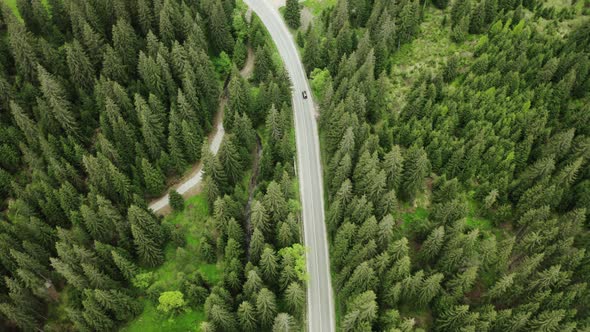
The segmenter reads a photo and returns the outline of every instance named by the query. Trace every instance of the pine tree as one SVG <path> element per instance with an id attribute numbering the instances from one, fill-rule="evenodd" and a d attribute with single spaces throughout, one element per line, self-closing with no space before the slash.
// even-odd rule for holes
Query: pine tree
<path id="1" fill-rule="evenodd" d="M 34 330 L 38 323 L 32 313 L 27 312 L 15 306 L 10 303 L 0 303 L 0 312 L 10 321 L 15 323 L 19 327 L 24 330 Z"/>
<path id="2" fill-rule="evenodd" d="M 11 53 L 12 53 L 18 72 L 22 74 L 24 78 L 27 79 L 32 82 L 37 75 L 37 67 L 38 61 L 35 49 L 36 45 L 35 44 L 34 36 L 26 29 L 24 25 L 17 21 L 15 17 L 11 19 L 6 19 L 6 22 L 8 30 L 8 39 Z"/>
<path id="3" fill-rule="evenodd" d="M 154 16 L 153 15 L 152 9 L 150 5 L 151 1 L 147 0 L 137 0 L 137 12 L 139 25 L 143 34 L 147 34 L 151 30 L 153 29 Z"/>
<path id="4" fill-rule="evenodd" d="M 175 190 L 171 190 L 169 194 L 170 205 L 174 211 L 182 211 L 184 208 L 184 198 Z"/>
<path id="5" fill-rule="evenodd" d="M 286 332 L 297 331 L 298 329 L 296 322 L 296 320 L 290 315 L 286 313 L 279 313 L 276 317 L 273 324 L 272 331 L 275 332 Z"/>
<path id="6" fill-rule="evenodd" d="M 254 201 L 252 204 L 251 215 L 250 215 L 252 227 L 259 230 L 264 233 L 268 234 L 271 230 L 271 226 L 269 222 L 269 216 L 267 211 L 265 207 L 262 203 L 258 201 Z"/>
<path id="7" fill-rule="evenodd" d="M 269 327 L 273 324 L 277 311 L 276 298 L 274 293 L 266 288 L 264 288 L 259 291 L 256 301 L 256 309 L 259 320 L 262 326 Z"/>
<path id="8" fill-rule="evenodd" d="M 376 294 L 372 291 L 367 291 L 350 300 L 346 307 L 347 307 L 346 315 L 344 317 L 341 322 L 341 329 L 344 331 L 371 330 L 371 326 L 378 314 L 378 308 L 376 300 Z"/>
<path id="9" fill-rule="evenodd" d="M 114 327 L 115 323 L 109 316 L 105 310 L 91 294 L 89 289 L 85 293 L 85 298 L 82 303 L 84 308 L 83 317 L 87 324 L 95 330 L 109 330 Z"/>
<path id="10" fill-rule="evenodd" d="M 257 227 L 255 227 L 251 237 L 249 249 L 250 260 L 253 262 L 258 262 L 261 256 L 264 249 L 265 243 L 265 239 L 263 234 L 261 230 Z"/>
<path id="11" fill-rule="evenodd" d="M 387 177 L 387 182 L 388 188 L 396 189 L 399 188 L 399 184 L 401 183 L 401 179 L 403 171 L 404 160 L 399 146 L 396 145 L 391 148 L 390 152 L 385 155 L 382 166 L 386 173 Z"/>
<path id="12" fill-rule="evenodd" d="M 284 219 L 287 215 L 288 210 L 287 207 L 287 203 L 281 189 L 280 185 L 276 182 L 272 181 L 268 186 L 263 202 L 266 209 L 269 213 L 271 220 L 276 223 L 277 222 Z"/>
<path id="13" fill-rule="evenodd" d="M 248 301 L 244 301 L 239 305 L 237 313 L 238 315 L 238 320 L 242 331 L 249 332 L 256 331 L 258 327 L 256 313 L 254 306 Z"/>
<path id="14" fill-rule="evenodd" d="M 235 331 L 237 327 L 237 323 L 233 313 L 228 310 L 222 306 L 216 304 L 211 307 L 211 309 L 207 311 L 207 315 L 212 322 L 215 326 L 219 326 L 223 331 Z"/>
<path id="15" fill-rule="evenodd" d="M 128 81 L 128 71 L 126 66 L 117 52 L 111 45 L 107 45 L 104 53 L 101 74 L 105 77 L 123 84 Z"/>
<path id="16" fill-rule="evenodd" d="M 101 241 L 107 242 L 111 239 L 113 230 L 112 227 L 111 220 L 104 220 L 107 222 L 103 222 L 98 214 L 92 209 L 86 205 L 83 205 L 80 209 L 81 216 L 84 223 L 86 229 L 94 239 Z"/>
<path id="17" fill-rule="evenodd" d="M 475 322 L 476 318 L 477 318 L 476 314 L 469 312 L 469 305 L 455 305 L 443 311 L 439 317 L 436 321 L 436 331 L 450 331 L 459 330 Z"/>
<path id="18" fill-rule="evenodd" d="M 536 318 L 531 321 L 529 325 L 531 330 L 547 332 L 560 330 L 560 322 L 565 318 L 566 314 L 565 310 L 548 310 L 540 313 Z"/>
<path id="19" fill-rule="evenodd" d="M 141 162 L 141 168 L 142 170 L 144 183 L 147 193 L 152 196 L 156 196 L 160 194 L 163 190 L 165 185 L 164 181 L 164 177 L 161 171 L 156 167 L 152 166 L 150 162 L 147 159 L 143 158 Z"/>
<path id="20" fill-rule="evenodd" d="M 305 65 L 308 75 L 316 68 L 320 68 L 322 66 L 321 57 L 321 47 L 320 40 L 314 28 L 310 26 L 308 31 L 309 31 L 306 42 L 302 58 L 303 62 Z"/>
<path id="21" fill-rule="evenodd" d="M 259 82 L 266 81 L 274 70 L 271 54 L 270 50 L 269 50 L 267 45 L 263 45 L 256 50 L 255 54 L 255 58 L 253 75 L 254 81 Z"/>
<path id="22" fill-rule="evenodd" d="M 435 6 L 440 9 L 444 9 L 448 6 L 449 0 L 435 0 L 434 3 Z"/>
<path id="23" fill-rule="evenodd" d="M 137 267 L 134 263 L 123 256 L 116 251 L 111 251 L 113 261 L 121 273 L 127 281 L 131 281 L 139 271 Z"/>
<path id="24" fill-rule="evenodd" d="M 420 253 L 421 258 L 428 262 L 435 258 L 441 250 L 443 246 L 445 238 L 445 231 L 444 226 L 440 226 L 431 232 L 426 240 L 422 245 Z"/>
<path id="25" fill-rule="evenodd" d="M 291 312 L 298 316 L 302 315 L 305 307 L 306 295 L 304 290 L 299 283 L 295 282 L 291 282 L 287 288 L 284 293 L 285 301 L 290 311 Z"/>
<path id="26" fill-rule="evenodd" d="M 260 265 L 262 272 L 264 278 L 267 283 L 273 283 L 278 276 L 279 270 L 279 266 L 278 259 L 275 252 L 270 248 L 265 248 L 261 256 L 260 261 Z"/>
<path id="27" fill-rule="evenodd" d="M 91 264 L 82 263 L 81 266 L 84 273 L 92 288 L 103 289 L 112 289 L 120 286 L 110 277 L 105 273 L 96 267 Z"/>
<path id="28" fill-rule="evenodd" d="M 106 291 L 98 289 L 94 289 L 93 296 L 96 300 L 99 303 L 105 308 L 106 308 L 112 312 L 114 312 L 116 318 L 120 321 L 124 321 L 129 319 L 138 313 L 140 308 L 137 304 L 134 299 L 127 295 L 117 290 L 112 290 Z"/>
<path id="29" fill-rule="evenodd" d="M 441 282 L 445 276 L 441 273 L 437 273 L 424 280 L 424 281 L 418 295 L 418 301 L 422 306 L 426 305 L 434 298 L 438 295 L 441 290 Z"/>
<path id="30" fill-rule="evenodd" d="M 229 182 L 232 186 L 238 182 L 242 174 L 242 164 L 240 158 L 239 160 L 240 155 L 237 150 L 233 142 L 233 139 L 231 135 L 226 135 L 223 140 L 218 153 L 219 162 L 223 168 Z"/>
<path id="31" fill-rule="evenodd" d="M 87 90 L 91 88 L 94 82 L 94 70 L 91 61 L 85 51 L 77 40 L 75 40 L 66 46 L 66 58 L 69 70 L 73 83 L 77 86 Z"/>
<path id="32" fill-rule="evenodd" d="M 243 38 L 238 38 L 234 46 L 233 51 L 233 55 L 232 60 L 238 69 L 241 69 L 246 63 L 246 62 L 248 55 L 248 49 L 245 43 L 244 42 Z"/>
<path id="33" fill-rule="evenodd" d="M 300 15 L 299 1 L 297 0 L 287 0 L 286 2 L 286 6 L 284 14 L 285 20 L 290 27 L 294 29 L 298 29 L 301 24 Z"/>
<path id="34" fill-rule="evenodd" d="M 113 47 L 118 54 L 124 65 L 128 74 L 135 70 L 137 63 L 137 54 L 138 40 L 133 28 L 129 23 L 122 19 L 118 19 L 116 24 L 112 28 L 112 33 Z"/>
<path id="35" fill-rule="evenodd" d="M 430 164 L 428 158 L 424 149 L 413 145 L 408 151 L 406 155 L 404 167 L 404 173 L 402 185 L 402 192 L 407 200 L 412 201 L 418 192 L 423 189 L 425 177 L 429 174 Z"/>
<path id="36" fill-rule="evenodd" d="M 143 263 L 149 266 L 155 266 L 161 263 L 163 259 L 162 246 L 162 238 L 161 229 L 154 217 L 144 210 L 134 205 L 131 205 L 128 210 L 128 218 L 131 225 L 131 231 L 133 236 L 133 240 L 139 257 Z"/>
<path id="37" fill-rule="evenodd" d="M 44 100 L 47 104 L 48 109 L 47 110 L 62 128 L 69 133 L 76 134 L 78 127 L 77 121 L 71 111 L 71 103 L 67 100 L 65 91 L 62 85 L 40 65 L 37 66 L 38 78 L 41 85 L 41 90 L 43 94 Z"/>
<path id="38" fill-rule="evenodd" d="M 481 33 L 484 29 L 485 13 L 485 5 L 484 1 L 482 1 L 475 7 L 471 14 L 469 30 L 470 33 L 475 34 Z"/>
<path id="39" fill-rule="evenodd" d="M 230 30 L 229 21 L 227 18 L 220 1 L 215 1 L 213 4 L 209 5 L 210 9 L 208 24 L 210 39 L 218 52 L 224 51 L 230 55 L 234 45 L 234 41 Z"/>
<path id="40" fill-rule="evenodd" d="M 164 137 L 164 133 L 163 120 L 156 110 L 152 109 L 141 95 L 137 94 L 135 96 L 135 106 L 141 127 L 141 132 L 148 151 L 152 159 L 156 159 L 159 158 L 162 148 L 162 144 Z"/>

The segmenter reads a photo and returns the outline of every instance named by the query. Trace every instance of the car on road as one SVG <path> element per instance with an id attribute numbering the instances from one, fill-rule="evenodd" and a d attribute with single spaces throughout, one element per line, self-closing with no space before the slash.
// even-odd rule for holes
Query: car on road
<path id="1" fill-rule="evenodd" d="M 307 93 L 305 90 L 303 91 L 302 92 L 303 99 L 307 99 L 308 98 Z"/>

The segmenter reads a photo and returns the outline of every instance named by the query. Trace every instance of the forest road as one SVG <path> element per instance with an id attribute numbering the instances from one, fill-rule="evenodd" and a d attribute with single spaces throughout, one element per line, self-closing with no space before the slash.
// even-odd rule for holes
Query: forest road
<path id="1" fill-rule="evenodd" d="M 307 310 L 308 332 L 335 332 L 335 320 L 333 294 L 331 285 L 331 281 L 327 234 L 324 219 L 323 187 L 318 130 L 315 115 L 315 109 L 305 71 L 302 64 L 292 36 L 271 0 L 245 0 L 246 4 L 251 7 L 261 20 L 269 32 L 285 64 L 291 80 L 293 92 L 292 99 L 294 111 L 297 152 L 297 163 L 301 197 L 304 228 L 304 239 L 307 250 L 306 264 L 309 278 L 307 288 Z M 306 90 L 310 98 L 304 99 L 302 94 Z"/>
<path id="2" fill-rule="evenodd" d="M 187 198 L 200 192 L 203 173 L 202 172 L 202 163 L 200 161 L 195 164 L 190 172 L 171 187 L 186 198 Z M 223 125 L 223 112 L 229 96 L 223 95 L 221 99 L 218 111 L 214 119 L 215 129 L 209 134 L 208 139 L 210 149 L 214 155 L 216 155 L 222 142 L 225 132 Z M 168 214 L 171 210 L 169 204 L 169 194 L 167 193 L 162 197 L 149 203 L 149 208 L 154 212 L 160 214 Z M 251 76 L 254 65 L 254 52 L 248 47 L 248 56 L 245 65 L 240 71 L 241 76 L 247 79 Z"/>

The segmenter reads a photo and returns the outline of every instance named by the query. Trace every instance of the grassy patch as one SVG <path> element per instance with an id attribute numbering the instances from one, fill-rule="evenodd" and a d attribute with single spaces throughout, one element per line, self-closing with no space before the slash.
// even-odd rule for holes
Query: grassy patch
<path id="1" fill-rule="evenodd" d="M 416 323 L 416 327 L 420 327 L 427 331 L 431 330 L 433 322 L 432 312 L 427 308 L 420 309 L 412 308 L 407 305 L 403 305 L 398 308 L 400 313 L 402 317 L 413 318 Z"/>
<path id="2" fill-rule="evenodd" d="M 336 5 L 336 0 L 306 0 L 300 3 L 304 6 L 309 8 L 313 14 L 315 16 L 320 15 L 323 10 Z"/>
<path id="3" fill-rule="evenodd" d="M 160 266 L 149 271 L 154 273 L 154 281 L 150 287 L 164 291 L 179 290 L 184 276 L 197 271 L 201 272 L 210 284 L 214 285 L 221 279 L 222 264 L 209 264 L 199 260 L 197 253 L 200 238 L 204 231 L 204 226 L 209 214 L 207 202 L 203 193 L 185 200 L 185 211 L 171 214 L 164 219 L 163 223 L 168 223 L 182 229 L 186 242 L 185 247 L 178 247 L 173 243 L 169 243 L 165 249 L 165 263 Z M 157 302 L 143 297 L 139 299 L 143 304 L 143 312 L 124 327 L 121 331 L 194 331 L 200 322 L 206 318 L 202 308 L 189 308 L 184 312 L 175 316 L 169 316 L 157 311 Z"/>
<path id="4" fill-rule="evenodd" d="M 17 18 L 21 19 L 21 17 L 17 7 L 16 0 L 2 0 L 3 2 L 7 4 L 10 9 L 11 7 L 11 9 Z M 47 7 L 48 5 L 47 0 L 42 0 L 41 2 Z"/>
<path id="5" fill-rule="evenodd" d="M 15 15 L 16 16 L 20 19 L 21 17 L 17 7 L 16 0 L 2 0 L 3 2 L 7 4 L 10 9 L 12 10 Z"/>
<path id="6" fill-rule="evenodd" d="M 151 300 L 143 299 L 144 308 L 143 313 L 119 331 L 128 332 L 154 332 L 161 331 L 176 332 L 195 331 L 198 327 L 199 323 L 205 320 L 205 315 L 202 309 L 198 310 L 189 309 L 186 311 L 173 317 L 169 317 L 157 310 L 157 306 Z"/>
<path id="7" fill-rule="evenodd" d="M 429 5 L 426 9 L 424 15 L 424 20 L 420 27 L 420 32 L 417 38 L 410 43 L 403 45 L 390 57 L 391 73 L 390 78 L 393 85 L 392 92 L 392 97 L 393 109 L 401 109 L 405 103 L 405 96 L 407 96 L 415 79 L 418 77 L 422 70 L 435 70 L 444 66 L 448 57 L 456 53 L 467 54 L 473 43 L 477 40 L 478 36 L 474 35 L 469 35 L 468 39 L 465 43 L 459 44 L 453 42 L 450 38 L 450 27 L 448 23 L 444 26 L 442 24 L 446 13 Z"/>
<path id="8" fill-rule="evenodd" d="M 412 225 L 413 223 L 418 222 L 424 221 L 426 220 L 428 216 L 428 212 L 425 208 L 421 207 L 417 207 L 413 212 L 404 212 L 402 215 L 402 226 L 401 224 L 402 229 L 406 229 Z"/>
<path id="9" fill-rule="evenodd" d="M 481 230 L 492 230 L 493 227 L 491 221 L 490 221 L 486 219 L 475 217 L 469 217 L 469 215 L 466 219 L 466 225 L 471 228 L 478 228 Z"/>

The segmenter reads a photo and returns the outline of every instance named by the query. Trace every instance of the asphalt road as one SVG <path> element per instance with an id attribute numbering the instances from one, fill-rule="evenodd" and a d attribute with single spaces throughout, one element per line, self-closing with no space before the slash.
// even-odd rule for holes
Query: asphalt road
<path id="1" fill-rule="evenodd" d="M 293 100 L 297 149 L 298 169 L 304 228 L 304 239 L 307 249 L 307 267 L 309 278 L 307 290 L 308 319 L 308 332 L 335 332 L 335 319 L 326 228 L 324 220 L 323 186 L 318 133 L 314 107 L 308 82 L 296 47 L 293 38 L 276 8 L 272 5 L 271 0 L 245 0 L 263 22 L 270 34 L 285 64 L 293 85 Z M 307 91 L 309 98 L 303 100 L 302 91 Z"/>

